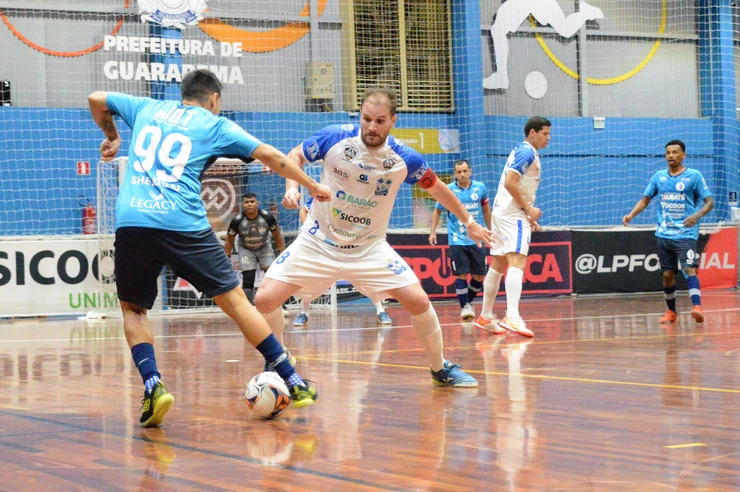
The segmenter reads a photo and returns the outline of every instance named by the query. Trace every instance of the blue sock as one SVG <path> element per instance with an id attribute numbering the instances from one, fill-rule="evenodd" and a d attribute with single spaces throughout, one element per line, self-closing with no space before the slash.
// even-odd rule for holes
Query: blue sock
<path id="1" fill-rule="evenodd" d="M 471 278 L 469 283 L 467 299 L 468 303 L 471 303 L 482 289 L 483 284 L 481 281 Z"/>
<path id="2" fill-rule="evenodd" d="M 463 279 L 457 278 L 455 282 L 456 292 L 461 308 L 463 308 L 468 302 L 468 284 L 467 280 Z"/>
<path id="3" fill-rule="evenodd" d="M 267 362 L 271 365 L 286 383 L 289 388 L 303 383 L 302 378 L 298 375 L 293 367 L 290 363 L 289 358 L 284 348 L 272 333 L 268 337 L 255 347 L 264 357 Z"/>
<path id="4" fill-rule="evenodd" d="M 694 276 L 687 276 L 687 283 L 690 297 L 692 302 L 694 306 L 700 306 L 701 304 L 700 282 L 697 276 L 693 275 Z"/>
<path id="5" fill-rule="evenodd" d="M 676 295 L 675 293 L 676 289 L 675 285 L 670 287 L 664 287 L 664 297 L 669 310 L 676 312 Z"/>
<path id="6" fill-rule="evenodd" d="M 158 382 L 161 375 L 158 371 L 157 368 L 153 345 L 149 343 L 140 343 L 131 348 L 132 355 L 134 362 L 142 377 L 147 393 L 151 392 L 151 388 Z"/>

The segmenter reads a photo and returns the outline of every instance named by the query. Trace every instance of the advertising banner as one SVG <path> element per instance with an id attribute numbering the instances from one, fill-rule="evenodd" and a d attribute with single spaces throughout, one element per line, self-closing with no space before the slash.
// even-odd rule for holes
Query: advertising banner
<path id="1" fill-rule="evenodd" d="M 117 296 L 113 293 L 100 293 L 99 280 L 101 273 L 104 281 L 113 282 L 113 251 L 100 254 L 98 239 L 53 239 L 45 238 L 41 240 L 0 241 L 0 317 L 40 315 L 86 314 L 89 310 L 118 308 Z"/>
<path id="2" fill-rule="evenodd" d="M 653 230 L 623 230 L 572 230 L 574 266 L 574 292 L 578 294 L 652 292 L 661 292 L 663 288 L 660 264 L 657 252 L 657 240 Z M 720 229 L 716 232 L 700 234 L 697 247 L 701 254 L 700 266 L 698 274 L 702 289 L 733 287 L 737 285 L 737 272 L 738 238 L 737 227 Z M 675 276 L 678 290 L 686 290 L 686 282 L 684 276 L 680 274 Z"/>
<path id="3" fill-rule="evenodd" d="M 523 289 L 523 294 L 553 295 L 560 294 L 568 294 L 572 292 L 572 264 L 570 231 L 543 231 L 533 233 L 526 267 Z M 456 277 L 452 275 L 446 234 L 438 234 L 438 245 L 430 246 L 428 242 L 428 234 L 388 234 L 388 240 L 391 245 L 411 267 L 421 282 L 422 286 L 432 299 L 454 298 L 456 294 L 454 285 Z M 503 293 L 504 281 L 500 285 Z M 490 264 L 490 255 L 487 259 Z"/>

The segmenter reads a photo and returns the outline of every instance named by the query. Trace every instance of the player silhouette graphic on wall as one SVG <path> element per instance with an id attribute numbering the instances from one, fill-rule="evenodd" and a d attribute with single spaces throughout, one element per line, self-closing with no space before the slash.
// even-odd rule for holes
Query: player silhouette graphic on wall
<path id="1" fill-rule="evenodd" d="M 507 65 L 509 50 L 507 34 L 515 32 L 530 15 L 542 25 L 549 25 L 559 34 L 565 38 L 573 36 L 587 21 L 600 19 L 604 17 L 601 10 L 585 2 L 580 2 L 580 10 L 566 17 L 556 0 L 508 0 L 503 3 L 496 12 L 491 30 L 491 34 L 495 51 L 496 71 L 483 80 L 483 87 L 487 89 L 508 89 L 509 81 Z"/>

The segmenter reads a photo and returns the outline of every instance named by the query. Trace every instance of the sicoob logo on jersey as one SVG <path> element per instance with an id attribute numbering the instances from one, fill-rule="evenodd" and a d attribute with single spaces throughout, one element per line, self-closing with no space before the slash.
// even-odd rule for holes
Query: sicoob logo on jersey
<path id="1" fill-rule="evenodd" d="M 384 159 L 382 163 L 385 170 L 389 170 L 392 169 L 396 162 L 397 161 L 393 158 L 392 157 Z"/>
<path id="2" fill-rule="evenodd" d="M 344 149 L 344 156 L 345 160 L 349 161 L 355 157 L 356 157 L 358 151 L 354 147 L 348 146 L 347 145 Z"/>

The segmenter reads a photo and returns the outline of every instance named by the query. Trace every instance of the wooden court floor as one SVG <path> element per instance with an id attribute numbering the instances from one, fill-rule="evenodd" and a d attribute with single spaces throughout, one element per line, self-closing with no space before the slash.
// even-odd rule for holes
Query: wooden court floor
<path id="1" fill-rule="evenodd" d="M 307 329 L 286 328 L 286 343 L 297 357 L 299 373 L 316 381 L 321 397 L 315 406 L 299 410 L 289 408 L 274 422 L 254 419 L 243 400 L 244 384 L 261 369 L 262 360 L 225 316 L 209 315 L 155 318 L 156 351 L 163 380 L 177 400 L 161 429 L 139 429 L 138 422 L 142 385 L 126 346 L 120 321 L 87 322 L 76 320 L 6 320 L 0 322 L 0 490 L 212 490 L 284 490 L 587 491 L 740 490 L 740 298 L 735 291 L 704 292 L 705 323 L 697 326 L 684 311 L 677 325 L 663 328 L 657 322 L 665 307 L 660 295 L 607 298 L 562 298 L 522 302 L 522 314 L 536 334 L 532 341 L 515 335 L 494 336 L 458 322 L 459 308 L 452 304 L 438 304 L 448 358 L 461 364 L 481 381 L 478 389 L 435 388 L 431 384 L 424 353 L 413 334 L 409 316 L 398 307 L 388 308 L 396 324 L 388 329 L 377 328 L 371 306 L 341 307 L 338 316 L 314 312 Z M 690 304 L 684 294 L 678 306 L 686 311 Z"/>

